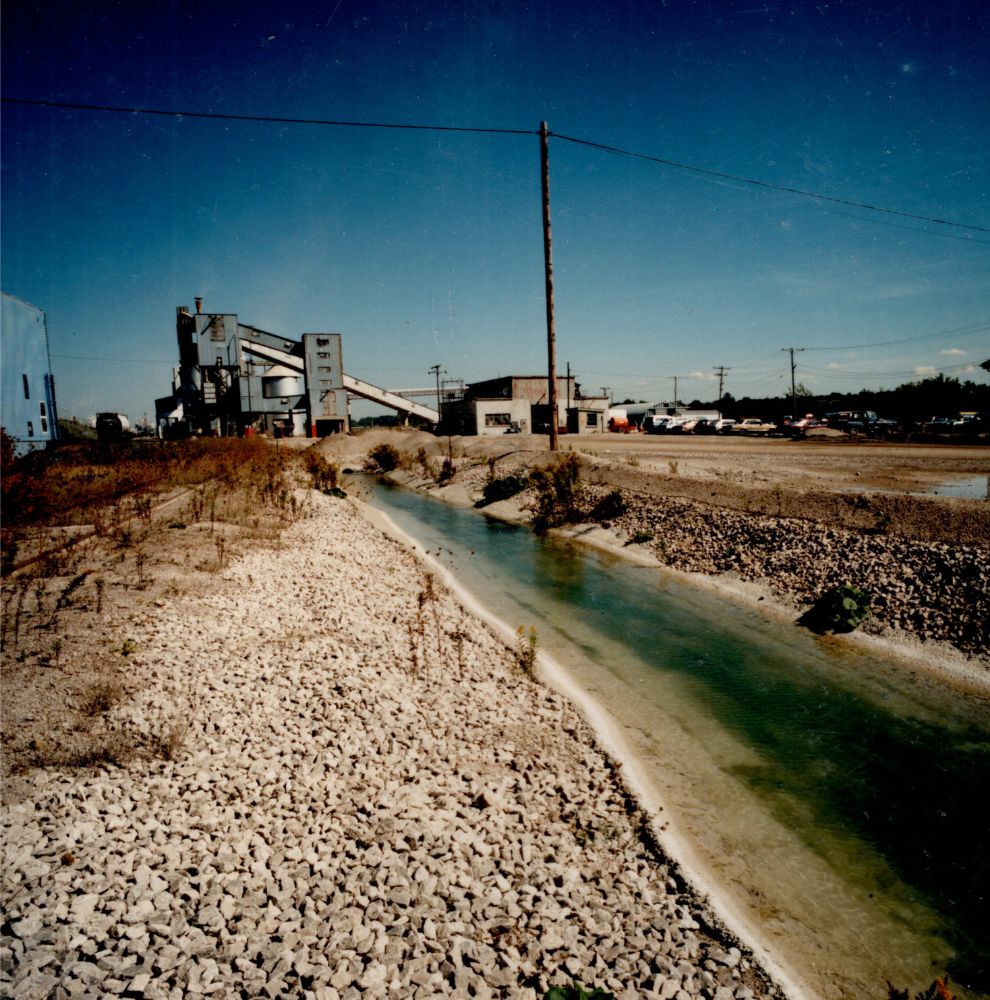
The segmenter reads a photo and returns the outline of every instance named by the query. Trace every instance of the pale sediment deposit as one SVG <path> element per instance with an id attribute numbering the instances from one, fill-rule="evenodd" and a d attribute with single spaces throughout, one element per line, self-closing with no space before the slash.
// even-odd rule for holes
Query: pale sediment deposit
<path id="1" fill-rule="evenodd" d="M 126 622 L 135 695 L 113 708 L 109 722 L 121 730 L 176 743 L 167 755 L 135 757 L 122 768 L 37 771 L 27 794 L 4 810 L 1 961 L 4 996 L 21 997 L 120 995 L 136 997 L 540 997 L 549 986 L 577 980 L 629 997 L 724 1000 L 784 996 L 749 950 L 732 937 L 651 838 L 649 824 L 573 706 L 520 669 L 520 655 L 464 609 L 413 554 L 362 519 L 351 501 L 315 497 L 310 514 L 285 531 L 279 548 L 251 553 L 217 574 L 212 592 L 173 597 Z"/>

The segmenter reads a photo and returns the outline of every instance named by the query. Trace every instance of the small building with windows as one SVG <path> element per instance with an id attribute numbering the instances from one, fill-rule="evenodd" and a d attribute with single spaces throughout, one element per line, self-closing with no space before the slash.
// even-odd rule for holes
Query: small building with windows
<path id="1" fill-rule="evenodd" d="M 54 378 L 51 369 L 46 316 L 44 311 L 3 291 L 0 320 L 2 355 L 2 380 L 0 396 L 0 423 L 8 436 L 13 440 L 15 456 L 21 456 L 32 450 L 45 447 L 58 439 Z"/>
<path id="2" fill-rule="evenodd" d="M 441 430 L 446 433 L 474 436 L 488 436 L 509 433 L 548 433 L 551 425 L 548 380 L 546 376 L 505 376 L 468 384 L 461 399 L 445 402 L 441 416 Z M 573 376 L 557 376 L 556 424 L 559 430 L 570 433 L 594 433 L 604 431 L 608 400 L 606 396 L 585 396 Z"/>

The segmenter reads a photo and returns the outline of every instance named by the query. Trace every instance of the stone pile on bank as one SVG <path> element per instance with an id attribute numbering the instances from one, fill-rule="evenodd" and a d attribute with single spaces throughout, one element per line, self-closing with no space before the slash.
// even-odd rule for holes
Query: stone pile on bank
<path id="1" fill-rule="evenodd" d="M 523 676 L 514 654 L 438 585 L 411 554 L 364 522 L 350 503 L 319 497 L 315 515 L 289 528 L 278 551 L 256 552 L 226 571 L 206 598 L 178 598 L 154 619 L 120 623 L 133 643 L 135 697 L 115 710 L 112 723 L 150 738 L 181 740 L 172 760 L 142 757 L 122 769 L 38 774 L 35 795 L 4 812 L 3 922 L 0 943 L 3 994 L 12 997 L 279 997 L 540 997 L 549 986 L 579 980 L 627 997 L 727 1000 L 782 996 L 749 953 L 737 945 L 644 834 L 643 820 L 582 721 L 567 701 Z"/>

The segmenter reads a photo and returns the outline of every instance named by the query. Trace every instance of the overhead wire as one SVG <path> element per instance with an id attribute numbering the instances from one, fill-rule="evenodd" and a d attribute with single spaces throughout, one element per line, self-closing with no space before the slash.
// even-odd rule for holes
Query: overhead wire
<path id="1" fill-rule="evenodd" d="M 3 96 L 0 100 L 4 103 L 72 110 L 179 118 L 238 121 L 313 126 L 510 135 L 539 135 L 539 130 L 478 126 L 457 126 L 437 124 L 382 122 L 340 119 L 325 119 L 216 112 L 202 112 L 160 108 L 96 104 Z M 834 196 L 699 166 L 556 132 L 548 131 L 548 137 L 613 154 L 646 161 L 687 172 L 825 202 L 932 224 L 977 232 L 990 233 L 987 227 L 924 215 Z"/>

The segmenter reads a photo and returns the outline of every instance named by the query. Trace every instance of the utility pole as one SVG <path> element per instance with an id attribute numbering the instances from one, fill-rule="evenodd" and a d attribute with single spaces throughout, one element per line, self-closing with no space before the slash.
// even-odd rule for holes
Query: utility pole
<path id="1" fill-rule="evenodd" d="M 441 370 L 440 364 L 436 364 L 427 371 L 436 375 L 436 395 L 437 399 L 438 427 L 442 422 L 441 396 L 440 389 L 440 381 L 439 377 Z"/>
<path id="2" fill-rule="evenodd" d="M 546 299 L 547 332 L 548 346 L 548 393 L 550 409 L 550 432 L 549 449 L 554 452 L 557 448 L 557 413 L 556 352 L 554 318 L 552 250 L 550 214 L 548 128 L 546 120 L 540 123 L 541 169 Z"/>
<path id="3" fill-rule="evenodd" d="M 795 420 L 797 418 L 796 401 L 795 371 L 796 365 L 794 359 L 795 350 L 799 352 L 805 350 L 804 348 L 790 348 L 781 348 L 782 351 L 790 353 L 791 383 L 792 387 L 791 392 L 791 402 L 792 416 Z"/>
<path id="4" fill-rule="evenodd" d="M 609 401 L 609 405 L 612 406 L 612 401 L 610 393 L 610 387 L 604 386 L 601 389 L 603 394 Z"/>
<path id="5" fill-rule="evenodd" d="M 725 372 L 732 369 L 722 366 L 715 366 L 714 369 L 718 374 L 719 378 L 719 387 L 718 400 L 721 401 L 723 394 L 723 388 Z"/>
<path id="6" fill-rule="evenodd" d="M 674 389 L 673 396 L 673 408 L 677 409 L 678 405 L 677 386 L 679 376 L 672 376 Z"/>

